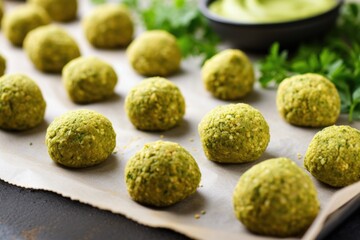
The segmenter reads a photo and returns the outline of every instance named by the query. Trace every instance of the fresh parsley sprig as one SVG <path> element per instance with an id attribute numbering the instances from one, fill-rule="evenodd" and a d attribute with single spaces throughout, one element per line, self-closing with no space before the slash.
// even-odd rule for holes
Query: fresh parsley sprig
<path id="1" fill-rule="evenodd" d="M 338 90 L 341 100 L 341 107 L 342 113 L 349 113 L 349 121 L 356 120 L 360 120 L 360 3 L 346 3 L 343 7 L 338 23 L 334 29 L 327 35 L 323 41 L 312 42 L 302 44 L 291 57 L 287 50 L 280 50 L 279 43 L 274 43 L 270 49 L 269 53 L 264 59 L 259 62 L 260 77 L 259 80 L 262 86 L 265 87 L 272 83 L 277 85 L 285 78 L 293 75 L 311 72 L 321 74 L 327 77 L 334 83 Z"/>

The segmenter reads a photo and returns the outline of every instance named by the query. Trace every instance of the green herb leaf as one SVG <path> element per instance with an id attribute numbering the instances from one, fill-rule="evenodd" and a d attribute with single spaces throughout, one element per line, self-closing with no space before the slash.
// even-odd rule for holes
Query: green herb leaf
<path id="1" fill-rule="evenodd" d="M 270 53 L 269 54 L 265 59 L 261 61 L 259 65 L 260 71 L 262 74 L 259 79 L 260 82 L 263 87 L 267 87 L 270 82 L 275 81 L 276 83 L 280 83 L 283 79 L 291 75 L 292 74 L 288 71 L 289 67 L 287 62 L 288 58 L 288 54 L 287 51 L 280 51 L 280 46 L 278 43 L 274 43 L 270 49 Z"/>
<path id="2" fill-rule="evenodd" d="M 358 87 L 353 93 L 352 98 L 353 96 L 353 101 L 356 102 L 358 102 L 359 104 L 360 100 L 360 87 Z"/>

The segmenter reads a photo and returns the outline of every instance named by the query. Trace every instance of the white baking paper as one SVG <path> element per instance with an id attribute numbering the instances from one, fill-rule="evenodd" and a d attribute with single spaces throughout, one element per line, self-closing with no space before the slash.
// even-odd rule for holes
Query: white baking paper
<path id="1" fill-rule="evenodd" d="M 302 128 L 289 125 L 283 121 L 276 110 L 275 99 L 276 91 L 272 89 L 262 89 L 258 87 L 248 96 L 239 102 L 247 103 L 260 110 L 269 124 L 271 133 L 271 141 L 266 151 L 257 162 L 245 164 L 218 164 L 207 160 L 202 150 L 197 131 L 197 125 L 205 114 L 216 106 L 230 103 L 215 99 L 205 91 L 201 81 L 199 59 L 190 59 L 183 61 L 181 72 L 169 79 L 178 85 L 185 97 L 187 105 L 185 119 L 181 125 L 169 131 L 158 133 L 142 132 L 135 129 L 126 117 L 124 110 L 124 100 L 129 89 L 137 83 L 142 81 L 143 77 L 135 73 L 128 63 L 124 50 L 98 50 L 91 47 L 84 38 L 79 20 L 68 24 L 60 24 L 78 41 L 83 56 L 96 56 L 112 64 L 120 78 L 116 90 L 116 95 L 105 102 L 85 105 L 78 105 L 71 102 L 66 93 L 61 81 L 61 76 L 56 74 L 44 74 L 35 69 L 22 49 L 13 47 L 0 32 L 0 51 L 8 60 L 7 73 L 23 73 L 35 80 L 39 84 L 47 103 L 45 121 L 40 127 L 24 132 L 14 132 L 0 131 L 0 178 L 12 184 L 27 188 L 48 190 L 69 198 L 120 214 L 147 226 L 169 228 L 196 239 L 272 239 L 249 233 L 234 216 L 231 199 L 233 190 L 241 174 L 255 164 L 272 157 L 289 157 L 301 167 L 305 152 L 309 143 L 316 132 L 321 129 Z M 193 155 L 199 164 L 202 174 L 201 184 L 196 194 L 173 206 L 160 209 L 149 208 L 136 203 L 129 198 L 124 181 L 124 168 L 128 159 L 146 143 L 161 139 L 180 143 Z M 112 155 L 106 162 L 95 167 L 77 170 L 68 169 L 56 165 L 49 157 L 44 141 L 47 127 L 54 118 L 70 110 L 89 108 L 103 114 L 110 119 L 117 133 L 117 153 Z M 322 210 L 318 218 L 306 235 L 307 239 L 313 239 L 321 228 L 328 215 L 360 192 L 360 183 L 343 189 L 333 189 L 313 179 L 318 190 Z M 80 19 L 91 7 L 88 1 L 81 0 Z M 9 11 L 19 3 L 7 1 L 5 10 Z M 342 116 L 337 124 L 348 124 L 346 117 Z M 351 125 L 360 129 L 360 122 Z M 195 219 L 195 214 L 200 214 L 199 219 Z M 207 213 L 202 215 L 203 209 Z"/>

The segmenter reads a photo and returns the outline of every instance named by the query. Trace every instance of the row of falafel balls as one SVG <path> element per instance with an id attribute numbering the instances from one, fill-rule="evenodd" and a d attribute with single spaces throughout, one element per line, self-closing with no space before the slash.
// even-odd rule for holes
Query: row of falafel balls
<path id="1" fill-rule="evenodd" d="M 150 77 L 139 83 L 128 93 L 125 102 L 126 113 L 134 126 L 142 131 L 166 131 L 180 124 L 185 113 L 185 99 L 177 86 L 163 77 L 173 74 L 180 69 L 181 54 L 174 37 L 169 33 L 157 30 L 144 33 L 133 41 L 133 22 L 127 9 L 120 5 L 106 4 L 98 7 L 82 20 L 86 38 L 95 48 L 110 48 L 125 47 L 129 44 L 127 55 L 132 66 L 140 74 Z M 77 0 L 30 0 L 28 4 L 24 5 L 5 15 L 2 24 L 2 31 L 11 43 L 24 49 L 36 68 L 45 72 L 62 72 L 63 83 L 71 99 L 77 103 L 89 103 L 101 101 L 112 96 L 117 82 L 117 76 L 111 65 L 95 57 L 80 57 L 80 51 L 74 39 L 61 27 L 50 24 L 51 20 L 60 21 L 75 20 L 77 13 Z M 340 115 L 340 98 L 334 85 L 328 79 L 316 74 L 305 74 L 292 77 L 283 81 L 278 88 L 276 102 L 279 113 L 290 124 L 307 127 L 327 127 L 315 135 L 309 146 L 304 159 L 305 168 L 317 179 L 332 186 L 341 187 L 358 181 L 360 174 L 360 131 L 348 126 L 332 126 Z M 241 176 L 233 194 L 234 211 L 238 219 L 252 232 L 276 236 L 293 236 L 303 233 L 313 221 L 320 209 L 315 187 L 309 176 L 291 160 L 286 158 L 275 158 L 260 163 L 252 167 Z M 164 207 L 177 203 L 195 192 L 201 180 L 201 174 L 197 163 L 190 153 L 177 143 L 159 141 L 147 144 L 128 161 L 125 170 L 125 180 L 130 197 L 141 204 Z M 198 126 L 198 130 L 206 157 L 212 161 L 224 163 L 241 163 L 255 161 L 264 153 L 270 140 L 269 126 L 260 112 L 249 105 L 238 103 L 217 107 L 204 116 Z M 49 126 L 45 136 L 49 154 L 54 161 L 64 166 L 77 168 L 93 166 L 106 160 L 116 147 L 116 134 L 111 123 L 105 116 L 90 110 L 77 110 L 67 112 L 54 120 Z M 46 105 L 40 89 L 34 81 L 24 75 L 14 74 L 0 77 L 0 128 L 7 130 L 24 130 L 37 126 L 43 121 Z M 230 49 L 221 52 L 207 61 L 202 68 L 202 77 L 205 87 L 213 96 L 223 100 L 237 100 L 252 92 L 255 76 L 251 62 L 242 51 Z M 0 57 L 0 76 L 5 72 L 5 60 Z M 66 10 L 61 10 L 61 6 L 66 6 Z"/>

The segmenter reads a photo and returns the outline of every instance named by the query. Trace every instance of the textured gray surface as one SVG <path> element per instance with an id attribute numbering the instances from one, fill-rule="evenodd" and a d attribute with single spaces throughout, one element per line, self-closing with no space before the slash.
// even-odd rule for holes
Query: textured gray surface
<path id="1" fill-rule="evenodd" d="M 90 206 L 73 201 L 50 192 L 25 189 L 13 186 L 0 180 L 0 239 L 15 239 L 36 240 L 49 239 L 54 240 L 73 239 L 82 240 L 105 239 L 171 239 L 178 240 L 187 238 L 170 230 L 151 228 L 140 225 L 120 215 L 113 214 L 107 211 L 103 211 Z"/>
<path id="2" fill-rule="evenodd" d="M 49 239 L 53 240 L 72 239 L 84 240 L 103 239 L 172 239 L 176 240 L 185 239 L 189 239 L 184 236 L 169 230 L 145 227 L 125 218 L 123 216 L 100 210 L 90 206 L 73 201 L 50 192 L 25 189 L 10 185 L 0 180 L 0 239 L 15 239 L 36 240 Z M 342 239 L 353 240 L 360 240 L 360 207 L 348 219 L 326 237 L 321 239 L 332 240 Z"/>

